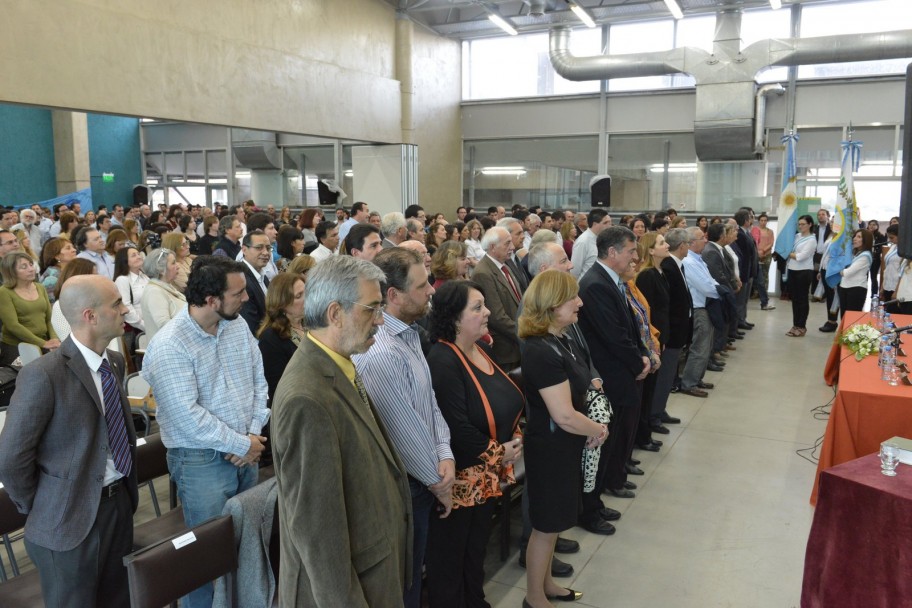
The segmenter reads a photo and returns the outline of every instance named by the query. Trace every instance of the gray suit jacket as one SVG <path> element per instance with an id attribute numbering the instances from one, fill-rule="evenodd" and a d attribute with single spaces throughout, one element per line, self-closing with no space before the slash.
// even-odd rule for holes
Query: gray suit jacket
<path id="1" fill-rule="evenodd" d="M 402 607 L 404 586 L 410 582 L 412 555 L 411 497 L 405 468 L 390 441 L 375 407 L 366 407 L 354 386 L 336 364 L 320 347 L 306 337 L 289 363 L 275 393 L 272 408 L 273 456 L 278 486 L 281 551 L 279 598 L 280 606 Z"/>
<path id="2" fill-rule="evenodd" d="M 220 578 L 215 582 L 212 608 L 221 608 L 232 605 L 236 608 L 266 608 L 273 605 L 276 591 L 276 583 L 269 558 L 271 538 L 278 490 L 274 477 L 228 500 L 222 512 L 223 515 L 231 515 L 234 523 L 235 541 L 238 551 L 238 575 L 232 578 L 234 588 L 232 596 L 236 598 L 234 605 L 228 602 L 227 577 Z"/>
<path id="3" fill-rule="evenodd" d="M 24 536 L 31 542 L 54 551 L 70 551 L 85 539 L 95 520 L 99 506 L 109 444 L 102 403 L 89 369 L 73 340 L 70 336 L 54 351 L 25 366 L 19 374 L 0 440 L 0 479 L 19 511 L 28 515 Z M 136 437 L 128 402 L 121 386 L 120 393 L 134 464 L 126 480 L 134 511 L 138 502 L 135 457 Z M 120 383 L 124 373 L 124 361 L 121 354 L 108 350 L 107 357 Z"/>
<path id="4" fill-rule="evenodd" d="M 513 292 L 500 268 L 487 255 L 478 262 L 471 278 L 484 290 L 485 304 L 490 311 L 488 322 L 489 330 L 494 339 L 493 351 L 495 362 L 507 373 L 520 365 L 520 351 L 517 333 L 517 320 L 520 301 Z M 514 276 L 514 284 L 519 288 L 518 278 Z"/>

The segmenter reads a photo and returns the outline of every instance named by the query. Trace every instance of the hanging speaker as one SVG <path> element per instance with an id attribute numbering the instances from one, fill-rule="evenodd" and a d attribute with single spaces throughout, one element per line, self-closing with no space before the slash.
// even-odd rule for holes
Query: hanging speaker
<path id="1" fill-rule="evenodd" d="M 901 192 L 898 252 L 901 257 L 912 260 L 912 182 L 912 146 L 912 63 L 907 68 L 906 81 L 903 142 Z"/>
<path id="2" fill-rule="evenodd" d="M 590 180 L 591 204 L 591 208 L 605 208 L 610 207 L 611 195 L 611 177 L 608 175 L 597 175 Z"/>

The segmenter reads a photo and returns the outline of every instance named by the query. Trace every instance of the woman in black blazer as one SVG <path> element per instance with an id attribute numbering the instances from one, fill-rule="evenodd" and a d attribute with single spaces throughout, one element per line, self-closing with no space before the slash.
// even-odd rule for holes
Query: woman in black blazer
<path id="1" fill-rule="evenodd" d="M 664 410 L 673 382 L 667 381 L 668 377 L 663 377 L 661 373 L 663 368 L 676 369 L 680 349 L 666 349 L 671 330 L 670 309 L 671 304 L 669 283 L 662 268 L 662 261 L 669 257 L 669 246 L 663 235 L 653 232 L 643 235 L 638 244 L 638 253 L 642 263 L 636 278 L 636 285 L 648 302 L 650 309 L 650 322 L 659 332 L 659 342 L 662 353 L 661 358 L 662 363 L 659 374 L 655 376 L 655 384 L 650 403 L 643 403 L 642 413 L 643 421 L 651 431 L 666 434 L 667 430 L 662 423 L 673 423 L 679 420 L 668 415 Z"/>
<path id="2" fill-rule="evenodd" d="M 270 407 L 274 393 L 287 365 L 305 335 L 303 323 L 305 283 L 298 274 L 280 273 L 270 282 L 266 296 L 266 314 L 257 334 L 262 355 L 265 378 L 268 385 L 268 406 Z"/>

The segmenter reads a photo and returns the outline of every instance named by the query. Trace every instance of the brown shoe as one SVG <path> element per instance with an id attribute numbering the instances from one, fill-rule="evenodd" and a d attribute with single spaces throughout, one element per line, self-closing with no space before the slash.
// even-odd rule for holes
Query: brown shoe
<path id="1" fill-rule="evenodd" d="M 697 388 L 692 388 L 688 389 L 682 388 L 677 393 L 697 397 L 704 398 L 708 397 L 708 393 L 704 390 Z"/>
<path id="2" fill-rule="evenodd" d="M 735 351 L 738 349 L 732 345 L 726 345 L 723 350 L 726 351 Z"/>

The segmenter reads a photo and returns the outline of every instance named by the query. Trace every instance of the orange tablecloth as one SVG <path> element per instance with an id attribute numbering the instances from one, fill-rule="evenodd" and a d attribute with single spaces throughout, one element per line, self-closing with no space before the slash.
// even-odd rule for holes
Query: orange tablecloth
<path id="1" fill-rule="evenodd" d="M 835 345 L 839 348 L 834 363 L 838 368 L 838 389 L 831 411 L 825 433 L 810 501 L 812 505 L 816 504 L 819 478 L 821 472 L 831 467 L 878 451 L 881 442 L 894 436 L 912 437 L 912 386 L 903 385 L 891 386 L 880 380 L 877 356 L 870 356 L 858 362 L 846 347 Z M 912 315 L 893 315 L 897 326 L 912 324 Z M 846 326 L 853 324 L 865 313 L 850 313 L 846 315 Z M 909 337 L 904 338 L 904 348 L 912 353 Z M 832 351 L 826 367 L 829 371 L 833 356 Z M 912 357 L 905 357 L 906 364 L 912 364 Z"/>

